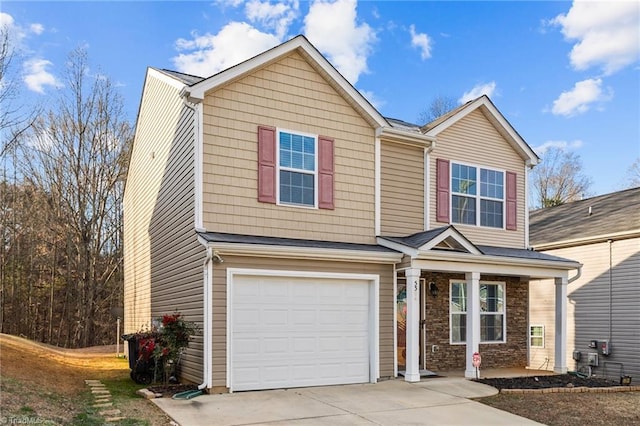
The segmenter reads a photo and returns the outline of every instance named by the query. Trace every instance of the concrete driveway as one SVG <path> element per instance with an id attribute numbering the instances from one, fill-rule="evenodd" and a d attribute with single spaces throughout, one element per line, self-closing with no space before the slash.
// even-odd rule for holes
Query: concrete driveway
<path id="1" fill-rule="evenodd" d="M 460 378 L 433 378 L 412 384 L 399 380 L 384 381 L 376 384 L 367 384 L 246 392 L 227 394 L 203 395 L 190 400 L 176 400 L 161 398 L 152 400 L 180 426 L 245 425 L 428 425 L 535 425 L 539 423 L 466 399 L 492 395 L 498 392 L 494 388 Z"/>

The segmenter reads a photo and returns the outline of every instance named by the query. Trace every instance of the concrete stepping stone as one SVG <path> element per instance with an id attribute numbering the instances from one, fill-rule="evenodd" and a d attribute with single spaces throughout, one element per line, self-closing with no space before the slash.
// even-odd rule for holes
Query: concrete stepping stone
<path id="1" fill-rule="evenodd" d="M 96 403 L 92 405 L 95 408 L 102 408 L 114 406 L 112 402 L 106 402 L 104 403 Z"/>
<path id="2" fill-rule="evenodd" d="M 111 410 L 107 410 L 99 411 L 99 415 L 104 416 L 102 417 L 113 416 L 117 416 L 121 414 L 121 411 L 118 409 L 109 409 Z"/>
<path id="3" fill-rule="evenodd" d="M 105 418 L 105 422 L 110 423 L 114 422 L 118 422 L 126 419 L 126 417 L 119 416 L 117 417 L 109 417 Z"/>

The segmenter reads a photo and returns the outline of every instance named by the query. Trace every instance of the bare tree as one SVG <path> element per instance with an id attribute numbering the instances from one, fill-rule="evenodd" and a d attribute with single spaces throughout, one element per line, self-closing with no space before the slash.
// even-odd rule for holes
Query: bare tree
<path id="1" fill-rule="evenodd" d="M 583 173 L 581 159 L 578 154 L 557 148 L 548 148 L 542 156 L 542 162 L 532 170 L 530 177 L 532 192 L 532 208 L 549 207 L 562 204 L 566 202 L 578 200 L 586 196 L 592 183 L 590 178 Z"/>
<path id="2" fill-rule="evenodd" d="M 124 115 L 122 100 L 107 77 L 89 74 L 88 53 L 80 48 L 71 53 L 67 66 L 65 86 L 55 107 L 37 119 L 21 146 L 21 168 L 27 184 L 37 188 L 47 201 L 38 206 L 56 224 L 48 230 L 56 237 L 47 250 L 54 280 L 58 279 L 64 282 L 64 294 L 59 310 L 60 323 L 69 326 L 65 346 L 89 346 L 99 342 L 112 305 L 116 306 L 121 293 L 121 208 L 123 185 L 129 145 L 132 138 L 132 128 Z M 55 290 L 52 286 L 46 296 L 50 303 L 49 321 L 53 322 Z M 45 311 L 41 310 L 38 314 L 45 317 Z M 53 329 L 47 333 L 53 335 Z"/>
<path id="3" fill-rule="evenodd" d="M 632 188 L 640 187 L 640 157 L 635 160 L 633 164 L 628 168 L 624 178 L 623 188 L 627 189 Z"/>
<path id="4" fill-rule="evenodd" d="M 434 98 L 430 104 L 427 109 L 421 112 L 418 117 L 418 123 L 422 124 L 426 124 L 449 112 L 457 107 L 457 101 L 452 97 L 441 95 L 439 95 Z"/>

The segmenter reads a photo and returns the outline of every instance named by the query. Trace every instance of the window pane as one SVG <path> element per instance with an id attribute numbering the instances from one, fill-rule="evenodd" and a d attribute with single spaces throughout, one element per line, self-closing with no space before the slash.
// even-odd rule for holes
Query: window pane
<path id="1" fill-rule="evenodd" d="M 284 203 L 300 204 L 314 206 L 315 200 L 314 175 L 280 170 L 280 201 Z"/>
<path id="2" fill-rule="evenodd" d="M 280 148 L 286 150 L 291 150 L 291 137 L 292 135 L 288 133 L 280 133 Z"/>
<path id="3" fill-rule="evenodd" d="M 503 315 L 499 314 L 481 314 L 480 318 L 481 322 L 481 341 L 485 342 L 494 341 L 503 341 Z"/>
<path id="4" fill-rule="evenodd" d="M 531 340 L 531 346 L 534 347 L 543 347 L 543 341 L 541 337 L 532 337 Z"/>
<path id="5" fill-rule="evenodd" d="M 453 343 L 461 343 L 466 342 L 466 314 L 453 314 L 451 317 L 451 339 Z"/>
<path id="6" fill-rule="evenodd" d="M 310 171 L 314 171 L 315 169 L 315 156 L 312 154 L 306 154 L 305 152 L 304 157 L 304 163 L 302 169 Z"/>
<path id="7" fill-rule="evenodd" d="M 459 193 L 472 195 L 476 195 L 476 168 L 453 163 L 452 168 L 452 191 Z"/>
<path id="8" fill-rule="evenodd" d="M 480 215 L 480 224 L 483 226 L 499 228 L 503 228 L 503 203 L 499 201 L 484 200 L 482 199 L 480 205 L 481 210 Z"/>
<path id="9" fill-rule="evenodd" d="M 466 283 L 452 283 L 451 288 L 451 312 L 466 312 Z"/>
<path id="10" fill-rule="evenodd" d="M 481 196 L 495 198 L 499 199 L 503 199 L 504 197 L 503 173 L 498 171 L 489 170 L 481 169 L 480 174 L 481 174 L 480 185 L 481 190 L 480 193 Z"/>
<path id="11" fill-rule="evenodd" d="M 496 284 L 480 284 L 480 306 L 482 312 L 496 312 L 498 313 L 503 312 L 504 306 L 504 291 L 502 285 Z"/>
<path id="12" fill-rule="evenodd" d="M 475 200 L 474 198 L 454 195 L 452 197 L 452 222 L 457 223 L 476 225 L 476 215 Z"/>
<path id="13" fill-rule="evenodd" d="M 294 168 L 300 169 L 304 169 L 303 159 L 303 155 L 302 153 L 293 151 L 291 157 L 292 158 L 291 163 L 291 167 Z"/>
<path id="14" fill-rule="evenodd" d="M 303 151 L 303 136 L 299 135 L 292 135 L 292 143 L 291 147 L 292 151 L 302 153 Z"/>
<path id="15" fill-rule="evenodd" d="M 304 153 L 309 154 L 315 154 L 315 142 L 314 138 L 309 137 L 305 137 L 304 140 Z"/>

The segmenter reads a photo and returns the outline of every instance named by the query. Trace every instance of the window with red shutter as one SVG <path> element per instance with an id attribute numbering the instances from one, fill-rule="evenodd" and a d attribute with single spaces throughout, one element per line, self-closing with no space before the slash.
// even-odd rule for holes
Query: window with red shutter
<path id="1" fill-rule="evenodd" d="M 448 160 L 438 159 L 436 161 L 436 220 L 439 222 L 444 222 L 448 223 L 450 219 L 449 212 L 450 201 L 449 198 L 449 181 L 450 177 L 449 166 L 450 164 Z"/>
<path id="2" fill-rule="evenodd" d="M 513 172 L 506 172 L 506 230 L 517 230 L 517 174 Z"/>

